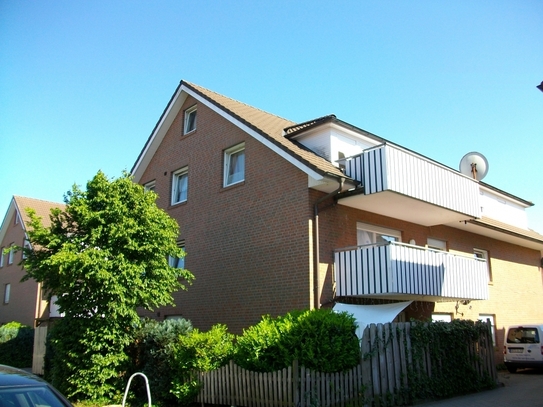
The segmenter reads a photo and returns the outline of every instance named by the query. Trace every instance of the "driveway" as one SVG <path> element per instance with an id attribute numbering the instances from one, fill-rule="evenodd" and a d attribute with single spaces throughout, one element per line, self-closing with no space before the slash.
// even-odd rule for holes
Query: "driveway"
<path id="1" fill-rule="evenodd" d="M 543 370 L 531 369 L 520 369 L 515 374 L 499 371 L 498 378 L 501 385 L 495 389 L 469 395 L 460 396 L 436 402 L 421 403 L 420 407 L 463 407 L 470 406 L 485 407 L 528 406 L 530 407 L 543 406 Z"/>

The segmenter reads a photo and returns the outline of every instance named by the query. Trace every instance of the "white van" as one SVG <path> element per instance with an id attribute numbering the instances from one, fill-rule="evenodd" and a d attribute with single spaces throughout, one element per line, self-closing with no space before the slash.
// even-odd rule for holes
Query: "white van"
<path id="1" fill-rule="evenodd" d="M 515 373 L 518 368 L 543 367 L 543 324 L 525 324 L 510 326 L 505 330 L 504 347 L 504 362 L 509 372 Z"/>

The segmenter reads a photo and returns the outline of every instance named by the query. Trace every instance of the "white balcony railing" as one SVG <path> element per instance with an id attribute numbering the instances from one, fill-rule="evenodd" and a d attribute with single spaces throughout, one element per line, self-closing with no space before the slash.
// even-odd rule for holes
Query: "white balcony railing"
<path id="1" fill-rule="evenodd" d="M 365 195 L 374 194 L 385 191 L 390 191 L 476 218 L 481 216 L 479 200 L 479 185 L 476 181 L 462 174 L 429 159 L 404 149 L 388 144 L 383 144 L 367 150 L 362 153 L 341 161 L 345 166 L 346 175 L 360 182 L 363 186 Z"/>
<path id="2" fill-rule="evenodd" d="M 376 297 L 395 299 L 427 299 L 433 301 L 476 300 L 488 299 L 488 272 L 486 260 L 395 242 L 381 245 L 368 245 L 350 249 L 336 250 L 335 257 L 336 296 L 341 297 L 345 296 Z"/>

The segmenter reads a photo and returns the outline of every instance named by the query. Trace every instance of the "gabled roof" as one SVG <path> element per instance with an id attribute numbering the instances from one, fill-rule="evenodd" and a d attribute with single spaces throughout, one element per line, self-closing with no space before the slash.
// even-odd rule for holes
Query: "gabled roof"
<path id="1" fill-rule="evenodd" d="M 14 196 L 13 199 L 15 202 L 19 215 L 20 215 L 24 225 L 26 225 L 26 222 L 30 220 L 26 212 L 26 208 L 31 208 L 35 210 L 37 215 L 42 218 L 42 224 L 46 227 L 50 226 L 51 223 L 50 220 L 51 209 L 56 208 L 64 209 L 65 205 L 61 203 L 52 202 L 43 200 L 25 197 L 18 196 Z"/>
<path id="2" fill-rule="evenodd" d="M 0 229 L 0 242 L 2 241 L 6 233 L 8 225 L 13 216 L 19 216 L 21 227 L 25 232 L 27 228 L 25 223 L 30 220 L 26 212 L 26 208 L 31 208 L 35 210 L 37 215 L 42 218 L 42 224 L 47 227 L 50 226 L 50 213 L 51 209 L 56 208 L 65 209 L 65 204 L 47 201 L 32 198 L 17 196 L 14 195 L 6 213 Z"/>
<path id="3" fill-rule="evenodd" d="M 345 177 L 340 169 L 324 158 L 316 154 L 299 143 L 286 138 L 284 129 L 295 125 L 296 123 L 261 110 L 186 81 L 181 81 L 179 85 L 146 143 L 134 165 L 131 172 L 136 182 L 139 182 L 144 171 L 152 156 L 156 151 L 173 120 L 178 113 L 186 97 L 190 95 L 267 146 L 315 179 L 320 179 L 327 176 L 340 177 Z"/>

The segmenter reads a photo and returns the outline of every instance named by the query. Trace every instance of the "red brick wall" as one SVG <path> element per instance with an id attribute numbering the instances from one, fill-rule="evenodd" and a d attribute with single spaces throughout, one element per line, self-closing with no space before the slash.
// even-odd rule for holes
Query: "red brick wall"
<path id="1" fill-rule="evenodd" d="M 258 321 L 263 314 L 280 315 L 294 309 L 308 308 L 314 305 L 312 281 L 314 225 L 313 221 L 314 203 L 325 194 L 307 188 L 307 176 L 284 159 L 204 106 L 199 106 L 196 132 L 182 136 L 183 110 L 177 117 L 141 179 L 142 184 L 156 179 L 156 190 L 159 195 L 158 204 L 178 220 L 181 228 L 180 238 L 185 239 L 187 255 L 185 266 L 195 274 L 196 282 L 186 290 L 175 294 L 176 307 L 164 307 L 149 315 L 161 318 L 171 315 L 181 315 L 191 320 L 196 327 L 204 330 L 216 323 L 224 323 L 235 333 Z M 406 318 L 427 319 L 435 312 L 447 312 L 458 318 L 478 319 L 479 314 L 495 314 L 498 331 L 515 319 L 543 320 L 543 290 L 539 267 L 539 252 L 445 226 L 426 227 L 343 206 L 330 199 L 319 205 L 319 303 L 329 307 L 333 300 L 333 249 L 357 245 L 356 223 L 362 222 L 399 230 L 405 243 L 413 239 L 420 245 L 425 245 L 428 237 L 447 240 L 449 250 L 472 254 L 474 248 L 488 250 L 495 282 L 489 286 L 490 296 L 489 301 L 474 301 L 469 304 L 414 302 L 405 312 Z M 245 141 L 245 182 L 229 188 L 223 188 L 223 150 Z M 172 172 L 186 166 L 189 170 L 188 202 L 171 207 L 170 202 Z M 182 109 L 192 106 L 196 102 L 188 97 Z"/>
<path id="2" fill-rule="evenodd" d="M 197 130 L 186 136 L 182 135 L 183 111 L 177 117 L 141 179 L 142 184 L 155 179 L 159 206 L 166 209 L 180 224 L 180 238 L 185 240 L 186 250 L 185 267 L 195 275 L 195 283 L 184 291 L 175 294 L 176 307 L 164 307 L 150 315 L 157 316 L 180 315 L 191 320 L 196 327 L 206 330 L 215 323 L 225 323 L 232 332 L 241 333 L 242 328 L 258 322 L 263 314 L 280 315 L 292 310 L 310 308 L 308 224 L 311 215 L 307 206 L 307 176 L 275 153 L 201 104 L 198 108 Z M 241 142 L 245 142 L 245 182 L 223 189 L 223 151 Z M 186 203 L 170 206 L 171 172 L 188 165 L 188 199 Z M 185 103 L 183 109 L 196 103 L 190 97 Z"/>
<path id="3" fill-rule="evenodd" d="M 32 327 L 34 327 L 38 289 L 38 283 L 33 280 L 29 280 L 23 283 L 19 282 L 25 274 L 20 265 L 22 253 L 18 252 L 14 254 L 13 264 L 8 264 L 8 254 L 4 255 L 4 261 L 3 266 L 0 270 L 0 325 L 12 321 L 16 321 Z M 0 250 L 9 247 L 11 243 L 22 247 L 24 243 L 24 232 L 20 220 L 16 225 L 14 217 L 6 220 L 8 222 L 7 231 L 2 242 L 0 242 Z M 11 290 L 9 303 L 4 304 L 4 294 L 5 284 L 11 284 Z"/>

